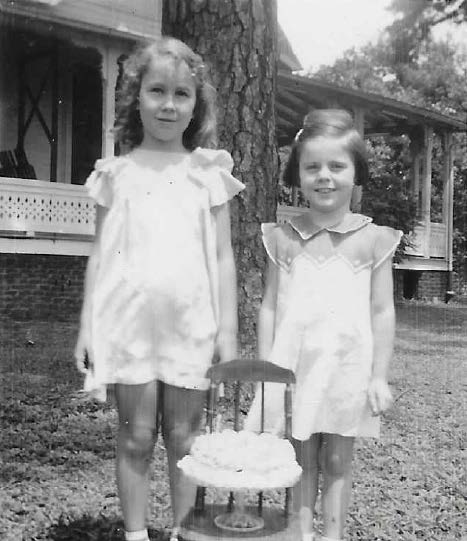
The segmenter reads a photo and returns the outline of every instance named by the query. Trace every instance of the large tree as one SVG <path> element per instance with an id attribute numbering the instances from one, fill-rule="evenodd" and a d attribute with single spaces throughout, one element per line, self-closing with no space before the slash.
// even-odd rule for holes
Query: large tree
<path id="1" fill-rule="evenodd" d="M 275 116 L 274 112 L 276 77 L 277 19 L 276 0 L 164 0 L 162 28 L 164 34 L 174 36 L 184 41 L 203 57 L 211 68 L 213 79 L 218 92 L 219 147 L 232 152 L 235 164 L 234 175 L 247 185 L 232 206 L 232 215 L 234 246 L 237 263 L 239 290 L 240 336 L 244 349 L 249 354 L 255 341 L 256 312 L 262 293 L 262 272 L 265 266 L 265 257 L 260 238 L 260 222 L 275 220 L 278 163 L 275 133 Z"/>

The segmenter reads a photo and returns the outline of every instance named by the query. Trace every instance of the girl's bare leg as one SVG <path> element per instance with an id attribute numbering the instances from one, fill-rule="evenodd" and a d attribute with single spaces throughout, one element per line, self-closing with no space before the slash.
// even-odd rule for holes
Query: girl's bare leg
<path id="1" fill-rule="evenodd" d="M 157 435 L 156 430 L 157 394 L 158 385 L 155 381 L 146 384 L 138 385 L 127 385 L 119 384 L 115 386 L 115 392 L 119 417 L 119 427 L 117 447 L 117 483 L 126 531 L 130 532 L 144 530 L 146 526 L 146 518 L 149 483 L 149 467 Z"/>
<path id="2" fill-rule="evenodd" d="M 303 470 L 302 476 L 299 482 L 293 489 L 293 511 L 299 515 L 302 534 L 311 534 L 313 530 L 313 518 L 318 490 L 318 478 L 319 468 L 318 461 L 321 438 L 321 434 L 312 434 L 310 438 L 306 441 L 293 440 L 293 442 L 298 462 Z"/>
<path id="3" fill-rule="evenodd" d="M 322 494 L 323 508 L 324 536 L 338 540 L 343 538 L 345 524 L 347 512 L 350 501 L 352 482 L 352 463 L 354 438 L 331 434 L 323 434 L 322 457 L 323 481 L 323 496 Z"/>
<path id="4" fill-rule="evenodd" d="M 162 431 L 167 453 L 172 506 L 173 514 L 174 530 L 178 529 L 194 503 L 196 494 L 196 486 L 189 482 L 177 466 L 177 462 L 188 453 L 194 438 L 198 435 L 204 406 L 208 392 L 190 389 L 180 388 L 163 383 L 163 396 L 162 400 L 163 406 Z"/>

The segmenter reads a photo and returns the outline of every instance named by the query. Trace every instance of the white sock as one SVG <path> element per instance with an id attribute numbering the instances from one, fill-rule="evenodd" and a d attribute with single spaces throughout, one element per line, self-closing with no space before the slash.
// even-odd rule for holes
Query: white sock
<path id="1" fill-rule="evenodd" d="M 341 539 L 337 539 L 323 536 L 321 537 L 321 541 L 342 541 Z"/>
<path id="2" fill-rule="evenodd" d="M 178 527 L 173 527 L 173 528 L 170 535 L 170 540 L 175 539 L 179 539 L 178 535 L 179 535 L 180 528 Z"/>
<path id="3" fill-rule="evenodd" d="M 125 540 L 128 541 L 149 541 L 148 533 L 147 529 L 143 529 L 145 530 L 133 531 L 125 531 Z"/>
<path id="4" fill-rule="evenodd" d="M 302 533 L 302 541 L 314 541 L 315 539 L 314 534 L 311 532 L 307 533 Z"/>

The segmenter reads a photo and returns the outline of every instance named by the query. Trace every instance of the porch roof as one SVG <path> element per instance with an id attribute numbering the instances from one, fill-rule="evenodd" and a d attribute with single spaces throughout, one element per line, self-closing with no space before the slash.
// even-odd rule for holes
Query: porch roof
<path id="1" fill-rule="evenodd" d="M 360 109 L 364 111 L 364 132 L 366 136 L 381 134 L 389 134 L 406 133 L 417 127 L 426 125 L 432 126 L 435 131 L 445 131 L 450 132 L 467 130 L 467 122 L 421 107 L 415 106 L 377 94 L 335 85 L 313 78 L 288 73 L 280 70 L 278 74 L 276 106 L 277 122 L 277 133 L 280 146 L 289 144 L 302 124 L 303 118 L 311 108 L 335 107 L 339 106 L 349 109 Z"/>
<path id="2" fill-rule="evenodd" d="M 151 39 L 160 34 L 162 11 L 162 0 L 140 0 L 136 2 L 127 2 L 120 0 L 53 0 L 0 0 L 0 25 L 12 23 L 25 29 L 35 29 L 48 34 L 57 32 L 59 28 L 89 31 L 99 36 L 121 38 L 133 41 L 138 41 L 142 39 Z"/>

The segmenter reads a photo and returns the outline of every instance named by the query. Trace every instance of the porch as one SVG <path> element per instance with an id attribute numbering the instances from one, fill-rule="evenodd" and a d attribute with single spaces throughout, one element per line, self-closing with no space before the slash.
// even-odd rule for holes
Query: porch
<path id="1" fill-rule="evenodd" d="M 276 107 L 278 140 L 281 146 L 290 144 L 301 125 L 304 116 L 311 108 L 341 107 L 353 112 L 357 128 L 365 138 L 405 135 L 410 139 L 411 172 L 406 184 L 417 204 L 417 223 L 410 237 L 411 246 L 405 250 L 406 257 L 396 265 L 397 269 L 415 271 L 452 271 L 453 185 L 453 132 L 466 132 L 466 123 L 455 118 L 379 95 L 334 85 L 316 79 L 295 75 L 282 71 L 278 77 L 278 91 Z M 443 169 L 441 174 L 442 180 L 442 204 L 436 216 L 432 206 L 432 157 L 435 137 L 439 139 L 442 152 Z M 278 207 L 278 221 L 285 221 L 291 214 L 303 211 L 294 207 Z M 360 190 L 352 204 L 354 210 L 359 211 L 363 194 Z M 294 193 L 294 206 L 298 199 Z"/>
<path id="2" fill-rule="evenodd" d="M 2 2 L 0 12 L 0 253 L 21 253 L 71 255 L 89 255 L 94 232 L 94 207 L 82 186 L 97 158 L 114 155 L 117 151 L 111 131 L 115 116 L 115 96 L 122 61 L 138 41 L 160 34 L 161 0 L 143 0 L 133 7 L 119 0 L 85 0 L 79 4 L 71 0 L 18 0 L 14 2 Z"/>
<path id="3" fill-rule="evenodd" d="M 116 150 L 110 129 L 113 124 L 120 62 L 137 40 L 158 34 L 160 27 L 161 6 L 159 0 L 145 0 L 138 11 L 125 7 L 125 3 L 106 0 L 88 0 L 79 6 L 70 0 L 63 0 L 53 6 L 34 0 L 23 0 L 2 5 L 0 12 L 0 41 L 9 44 L 14 54 L 6 54 L 7 47 L 0 48 L 0 190 L 0 253 L 28 253 L 85 255 L 89 253 L 94 230 L 94 209 L 82 186 L 97 157 L 114 155 Z M 352 111 L 362 135 L 366 137 L 405 133 L 411 138 L 412 168 L 410 188 L 417 200 L 419 221 L 412 236 L 412 243 L 398 269 L 452 271 L 452 206 L 453 194 L 452 133 L 466 129 L 465 123 L 441 114 L 370 93 L 349 89 L 280 71 L 278 76 L 277 109 L 277 137 L 280 145 L 289 144 L 300 126 L 304 115 L 312 107 L 343 107 Z M 431 157 L 434 136 L 441 137 L 444 156 L 442 213 L 440 220 L 433 219 L 431 204 Z M 283 221 L 292 213 L 302 210 L 278 206 L 278 220 Z M 361 193 L 354 202 L 354 209 L 359 209 Z M 116 18 L 126 24 L 115 25 Z M 91 5 L 94 15 L 90 18 Z"/>

